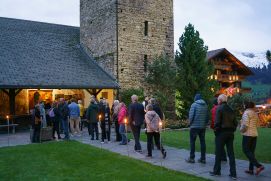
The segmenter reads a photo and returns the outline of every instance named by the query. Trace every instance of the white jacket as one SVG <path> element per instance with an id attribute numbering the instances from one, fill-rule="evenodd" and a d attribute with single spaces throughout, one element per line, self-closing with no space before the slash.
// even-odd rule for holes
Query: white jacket
<path id="1" fill-rule="evenodd" d="M 247 131 L 243 133 L 241 134 L 245 136 L 257 137 L 258 135 L 257 126 L 259 119 L 258 114 L 252 109 L 246 109 L 242 116 L 241 124 L 241 128 L 244 124 L 247 128 Z"/>

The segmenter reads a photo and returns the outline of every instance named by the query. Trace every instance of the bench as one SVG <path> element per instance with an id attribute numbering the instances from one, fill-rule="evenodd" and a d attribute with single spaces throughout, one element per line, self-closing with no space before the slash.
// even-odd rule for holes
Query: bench
<path id="1" fill-rule="evenodd" d="M 0 125 L 0 128 L 8 127 L 12 127 L 13 129 L 12 133 L 15 134 L 15 127 L 19 125 L 20 124 L 3 124 L 5 125 Z"/>

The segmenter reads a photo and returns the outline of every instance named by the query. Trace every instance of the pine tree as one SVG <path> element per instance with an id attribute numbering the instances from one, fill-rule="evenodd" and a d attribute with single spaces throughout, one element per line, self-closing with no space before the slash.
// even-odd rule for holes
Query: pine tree
<path id="1" fill-rule="evenodd" d="M 200 37 L 199 32 L 195 30 L 193 24 L 189 24 L 185 27 L 185 31 L 182 35 L 179 40 L 179 49 L 181 50 L 176 52 L 175 60 L 177 67 L 177 86 L 176 103 L 177 115 L 179 115 L 183 118 L 187 117 L 190 106 L 193 102 L 194 97 L 196 93 L 201 93 L 204 99 L 207 101 L 211 98 L 218 87 L 216 82 L 208 78 L 213 74 L 214 70 L 213 65 L 207 61 L 207 53 L 208 47 L 204 45 L 204 41 Z"/>
<path id="2" fill-rule="evenodd" d="M 266 54 L 266 58 L 270 63 L 271 61 L 271 54 L 270 50 L 267 50 Z"/>
<path id="3" fill-rule="evenodd" d="M 171 57 L 165 56 L 160 56 L 155 58 L 153 62 L 147 65 L 147 74 L 145 78 L 146 83 L 150 86 L 153 92 L 153 95 L 157 98 L 160 103 L 160 105 L 164 111 L 168 112 L 168 111 L 172 112 L 170 111 L 168 106 L 169 104 L 169 97 L 172 96 L 174 97 L 174 95 L 176 87 L 176 69 L 172 64 L 174 61 L 169 58 Z"/>

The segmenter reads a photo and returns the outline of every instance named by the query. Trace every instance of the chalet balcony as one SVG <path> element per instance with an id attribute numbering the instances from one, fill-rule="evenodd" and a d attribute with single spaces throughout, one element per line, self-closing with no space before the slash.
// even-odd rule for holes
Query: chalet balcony
<path id="1" fill-rule="evenodd" d="M 224 82 L 228 82 L 243 81 L 245 78 L 245 76 L 241 75 L 231 75 L 225 74 L 221 74 L 219 75 L 215 75 L 214 78 L 219 81 Z"/>
<path id="2" fill-rule="evenodd" d="M 223 87 L 219 89 L 216 94 L 218 95 L 220 94 L 224 94 L 231 97 L 232 96 L 236 94 L 250 93 L 252 89 L 251 88 L 241 87 L 243 88 L 237 87 Z"/>
<path id="3" fill-rule="evenodd" d="M 231 65 L 225 64 L 215 64 L 214 67 L 215 69 L 220 70 L 232 71 L 232 69 Z"/>

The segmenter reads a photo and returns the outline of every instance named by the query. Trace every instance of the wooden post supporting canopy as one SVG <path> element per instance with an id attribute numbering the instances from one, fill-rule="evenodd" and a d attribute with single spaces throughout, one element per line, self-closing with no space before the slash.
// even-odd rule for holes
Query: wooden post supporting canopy
<path id="1" fill-rule="evenodd" d="M 16 96 L 20 93 L 22 89 L 7 89 L 9 90 L 5 89 L 3 89 L 1 90 L 9 96 L 10 115 L 15 115 L 16 111 L 15 110 L 15 100 Z"/>
<path id="2" fill-rule="evenodd" d="M 99 89 L 97 92 L 97 89 L 86 89 L 86 91 L 90 94 L 95 96 L 96 99 L 97 97 L 97 95 L 104 89 Z"/>

